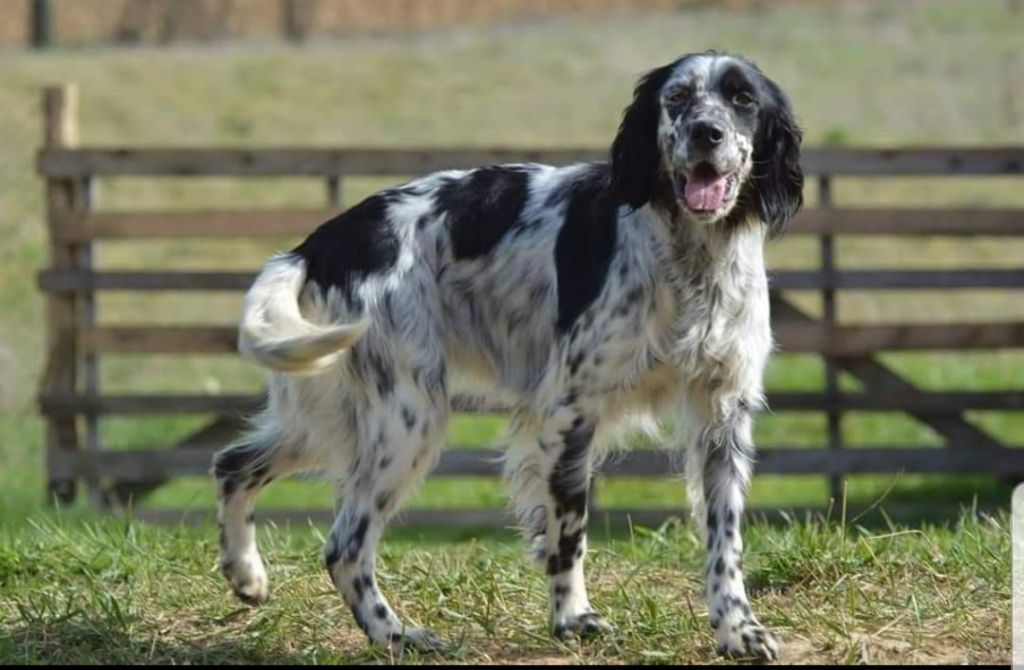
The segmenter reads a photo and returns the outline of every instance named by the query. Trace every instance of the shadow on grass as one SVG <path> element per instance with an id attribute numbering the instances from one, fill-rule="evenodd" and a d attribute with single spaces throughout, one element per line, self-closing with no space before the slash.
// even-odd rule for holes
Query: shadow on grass
<path id="1" fill-rule="evenodd" d="M 855 523 L 869 529 L 889 529 L 893 524 L 912 529 L 935 525 L 948 526 L 955 524 L 965 512 L 995 513 L 1008 509 L 1015 482 L 990 476 L 916 476 L 908 482 L 895 474 L 890 481 L 876 477 L 850 477 L 845 513 L 841 501 L 809 508 L 785 506 L 752 509 L 748 516 L 753 521 L 775 527 L 803 520 Z M 488 543 L 522 543 L 519 534 L 510 528 L 510 519 L 491 525 L 446 526 L 442 525 L 393 525 L 386 530 L 385 543 L 442 544 L 478 541 Z M 37 507 L 30 514 L 0 515 L 0 530 L 15 533 L 25 527 L 27 518 L 76 525 L 100 521 L 127 524 L 122 512 L 110 515 L 99 513 L 83 501 L 71 508 Z M 615 541 L 630 540 L 636 527 L 656 528 L 672 518 L 689 524 L 688 510 L 665 508 L 653 517 L 632 517 L 629 524 L 621 514 L 610 520 L 599 513 L 590 520 L 590 535 L 594 541 Z M 209 513 L 208 523 L 166 523 L 153 526 L 171 529 L 179 526 L 203 537 L 215 537 L 211 510 L 198 510 Z M 284 531 L 308 531 L 311 525 L 305 521 L 277 523 L 277 528 Z M 330 523 L 314 523 L 321 533 L 326 533 Z M 146 526 L 151 524 L 136 520 L 130 523 Z M 265 522 L 258 521 L 260 528 L 267 529 Z"/>
<path id="2" fill-rule="evenodd" d="M 961 505 L 969 506 L 974 503 L 985 506 L 1008 506 L 1013 489 L 1022 478 L 1002 478 L 985 475 L 918 475 L 909 480 L 902 475 L 893 475 L 890 484 L 893 490 L 874 494 L 860 493 L 851 497 L 851 504 L 868 505 L 881 498 L 883 505 L 915 504 L 919 503 L 936 504 L 947 507 Z M 874 480 L 877 486 L 881 480 L 878 476 L 868 477 L 854 477 L 849 478 L 851 487 L 856 487 L 862 479 Z"/>
<path id="3" fill-rule="evenodd" d="M 952 527 L 960 520 L 965 511 L 995 516 L 1009 506 L 966 502 L 960 504 L 916 502 L 893 505 L 848 507 L 844 516 L 841 508 L 759 510 L 752 511 L 749 516 L 750 522 L 762 525 L 780 527 L 796 522 L 812 521 L 822 523 L 856 525 L 867 530 L 888 531 L 894 528 L 917 529 L 934 526 Z M 418 526 L 392 529 L 387 532 L 384 543 L 435 545 L 471 541 L 516 543 L 523 541 L 514 533 L 486 526 L 451 528 L 440 526 Z M 661 523 L 629 523 L 618 521 L 605 524 L 595 519 L 590 526 L 590 542 L 626 542 L 635 536 L 638 528 L 650 528 L 679 522 L 691 524 L 688 513 L 680 512 L 667 515 Z"/>
<path id="4" fill-rule="evenodd" d="M 265 642 L 243 632 L 220 630 L 215 623 L 210 623 L 203 636 L 192 639 L 171 639 L 181 633 L 173 621 L 158 625 L 151 629 L 129 632 L 124 629 L 124 624 L 114 619 L 82 620 L 76 616 L 75 620 L 43 622 L 0 631 L 0 664 L 86 664 L 90 665 L 181 664 L 254 664 L 287 665 L 319 663 L 346 664 L 367 663 L 378 658 L 369 649 L 361 636 L 347 644 L 339 644 L 337 640 L 326 640 L 316 649 L 290 650 L 278 643 Z"/>

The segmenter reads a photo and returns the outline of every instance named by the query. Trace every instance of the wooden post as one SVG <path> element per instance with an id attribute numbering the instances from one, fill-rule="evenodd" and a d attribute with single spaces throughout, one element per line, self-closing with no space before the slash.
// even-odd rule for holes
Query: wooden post
<path id="1" fill-rule="evenodd" d="M 327 185 L 328 201 L 331 207 L 336 208 L 340 207 L 342 202 L 341 179 L 337 176 L 332 176 L 327 178 Z"/>
<path id="2" fill-rule="evenodd" d="M 39 49 L 51 46 L 52 42 L 52 8 L 50 0 L 29 0 L 30 26 L 30 33 L 29 37 L 32 47 Z"/>
<path id="3" fill-rule="evenodd" d="M 48 356 L 44 393 L 75 393 L 77 384 L 76 302 L 73 295 L 49 293 L 47 297 L 46 339 Z M 51 269 L 74 269 L 78 246 L 59 242 L 59 228 L 75 207 L 77 189 L 74 180 L 63 178 L 48 178 L 46 186 L 47 219 L 49 238 L 49 264 Z M 78 144 L 77 108 L 78 104 L 77 88 L 69 85 L 47 87 L 44 91 L 43 102 L 44 124 L 44 145 L 48 148 L 72 147 Z M 59 418 L 47 417 L 45 443 L 48 472 L 53 473 L 54 460 L 61 458 L 61 452 L 79 450 L 79 440 L 74 418 Z M 75 479 L 63 480 L 48 477 L 48 499 L 68 503 L 74 500 L 76 493 Z"/>
<path id="4" fill-rule="evenodd" d="M 282 24 L 282 31 L 286 39 L 295 42 L 301 42 L 305 37 L 305 27 L 301 15 L 300 3 L 299 0 L 281 0 L 282 4 L 281 10 Z"/>
<path id="5" fill-rule="evenodd" d="M 835 275 L 835 263 L 834 234 L 828 233 L 820 236 L 821 271 L 824 281 L 824 286 L 822 290 L 822 321 L 829 326 L 837 325 L 837 316 L 835 290 L 832 286 Z M 841 418 L 841 410 L 831 409 L 827 413 L 827 443 L 830 450 L 842 449 Z M 838 369 L 834 356 L 825 355 L 825 393 L 829 402 L 834 402 L 838 395 Z M 831 178 L 827 175 L 820 175 L 819 180 L 819 208 L 829 210 L 832 206 Z M 842 500 L 843 488 L 843 476 L 833 474 L 829 479 L 829 488 L 831 497 L 838 502 Z"/>

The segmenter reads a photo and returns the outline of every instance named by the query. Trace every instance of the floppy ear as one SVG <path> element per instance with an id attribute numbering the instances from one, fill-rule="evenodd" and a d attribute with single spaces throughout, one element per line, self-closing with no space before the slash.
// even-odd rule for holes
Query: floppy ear
<path id="1" fill-rule="evenodd" d="M 804 177 L 800 163 L 800 148 L 802 133 L 794 118 L 788 99 L 777 85 L 765 79 L 772 102 L 762 108 L 758 136 L 755 143 L 753 179 L 756 204 L 760 218 L 768 227 L 770 237 L 779 234 L 802 206 Z"/>
<path id="2" fill-rule="evenodd" d="M 633 101 L 626 109 L 611 149 L 612 188 L 617 200 L 637 209 L 652 199 L 660 166 L 660 153 L 657 136 L 661 107 L 659 94 L 672 69 L 671 64 L 653 70 L 642 77 L 635 87 Z"/>

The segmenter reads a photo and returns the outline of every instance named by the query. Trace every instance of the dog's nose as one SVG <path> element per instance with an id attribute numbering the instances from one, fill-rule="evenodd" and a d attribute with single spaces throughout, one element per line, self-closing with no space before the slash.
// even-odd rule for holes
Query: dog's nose
<path id="1" fill-rule="evenodd" d="M 724 128 L 720 125 L 711 121 L 700 121 L 693 124 L 690 131 L 689 137 L 692 144 L 697 148 L 704 151 L 710 151 L 724 139 Z"/>

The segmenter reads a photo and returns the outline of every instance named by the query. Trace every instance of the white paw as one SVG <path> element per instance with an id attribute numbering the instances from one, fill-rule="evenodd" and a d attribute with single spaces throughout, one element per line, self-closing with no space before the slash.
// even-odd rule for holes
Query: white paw
<path id="1" fill-rule="evenodd" d="M 269 584 L 265 568 L 259 555 L 253 555 L 234 558 L 222 558 L 220 564 L 222 573 L 229 583 L 236 596 L 244 602 L 251 605 L 258 605 L 264 603 L 269 595 Z"/>
<path id="2" fill-rule="evenodd" d="M 779 650 L 779 640 L 775 634 L 754 620 L 748 619 L 731 622 L 727 620 L 721 622 L 716 635 L 718 645 L 717 650 L 720 655 L 735 659 L 741 658 L 768 661 L 778 660 Z"/>
<path id="3" fill-rule="evenodd" d="M 602 617 L 591 610 L 577 615 L 570 615 L 557 618 L 553 627 L 553 635 L 559 639 L 565 639 L 573 637 L 586 638 L 611 633 L 614 628 Z"/>

